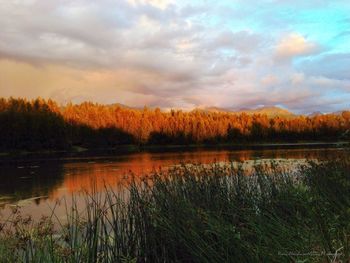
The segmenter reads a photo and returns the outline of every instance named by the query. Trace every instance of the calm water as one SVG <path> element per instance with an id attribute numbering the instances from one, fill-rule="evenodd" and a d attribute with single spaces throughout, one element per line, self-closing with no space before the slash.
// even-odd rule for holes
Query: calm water
<path id="1" fill-rule="evenodd" d="M 38 219 L 43 214 L 50 214 L 51 209 L 56 205 L 58 200 L 65 200 L 69 203 L 72 195 L 91 188 L 91 182 L 94 181 L 99 191 L 106 184 L 111 186 L 126 185 L 132 174 L 137 178 L 152 171 L 161 169 L 165 170 L 181 163 L 199 163 L 208 164 L 218 162 L 245 162 L 255 160 L 269 160 L 273 159 L 288 160 L 287 164 L 307 159 L 318 159 L 333 158 L 346 154 L 346 150 L 338 148 L 329 148 L 327 149 L 295 149 L 291 150 L 281 149 L 233 151 L 223 150 L 201 150 L 185 152 L 151 153 L 145 153 L 130 154 L 116 157 L 92 158 L 81 160 L 71 159 L 60 161 L 21 163 L 0 166 L 0 219 L 4 220 L 9 215 L 11 206 L 20 206 L 24 214 L 29 214 Z M 55 208 L 56 214 L 63 217 L 66 213 L 62 206 Z"/>

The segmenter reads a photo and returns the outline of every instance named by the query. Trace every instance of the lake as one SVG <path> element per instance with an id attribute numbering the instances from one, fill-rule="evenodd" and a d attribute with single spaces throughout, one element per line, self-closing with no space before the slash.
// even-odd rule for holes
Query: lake
<path id="1" fill-rule="evenodd" d="M 221 150 L 213 149 L 209 150 L 197 149 L 174 152 L 145 152 L 129 154 L 124 154 L 116 156 L 73 158 L 66 158 L 58 160 L 17 161 L 10 164 L 3 163 L 0 167 L 1 178 L 0 183 L 0 219 L 4 220 L 11 212 L 11 207 L 19 205 L 23 214 L 28 214 L 36 218 L 40 218 L 42 214 L 49 215 L 54 207 L 55 213 L 60 217 L 64 217 L 66 213 L 63 205 L 57 205 L 66 202 L 69 206 L 72 196 L 78 196 L 78 204 L 83 201 L 82 190 L 89 190 L 94 183 L 98 191 L 103 190 L 105 185 L 116 187 L 124 187 L 134 176 L 136 179 L 155 170 L 165 171 L 173 166 L 181 164 L 202 164 L 238 162 L 253 162 L 261 160 L 275 160 L 284 161 L 288 165 L 309 159 L 315 159 L 319 160 L 333 158 L 346 154 L 348 150 L 335 147 L 325 148 L 283 149 L 239 150 Z"/>

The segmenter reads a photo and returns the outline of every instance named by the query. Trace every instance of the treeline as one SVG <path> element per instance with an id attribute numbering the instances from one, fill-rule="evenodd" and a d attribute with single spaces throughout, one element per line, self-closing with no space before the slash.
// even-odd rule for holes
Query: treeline
<path id="1" fill-rule="evenodd" d="M 154 145 L 175 144 L 222 143 L 267 142 L 281 142 L 327 140 L 338 140 L 347 134 L 350 127 L 350 111 L 345 111 L 340 114 L 330 114 L 311 117 L 302 116 L 288 117 L 276 117 L 270 118 L 265 115 L 258 114 L 254 115 L 216 112 L 208 112 L 197 110 L 189 112 L 178 111 L 163 112 L 159 109 L 132 109 L 115 105 L 103 105 L 87 102 L 77 105 L 69 104 L 60 108 L 57 103 L 51 100 L 38 99 L 30 101 L 23 99 L 0 99 L 0 149 L 25 149 L 29 150 L 44 149 L 66 149 L 76 145 L 89 148 L 103 148 L 129 144 L 150 144 Z"/>

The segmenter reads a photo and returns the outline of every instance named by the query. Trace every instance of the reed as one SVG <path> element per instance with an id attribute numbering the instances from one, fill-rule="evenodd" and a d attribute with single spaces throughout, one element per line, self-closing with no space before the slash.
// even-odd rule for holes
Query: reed
<path id="1" fill-rule="evenodd" d="M 67 219 L 64 224 L 55 217 L 55 213 L 36 222 L 21 214 L 20 210 L 14 209 L 12 216 L 3 222 L 0 228 L 0 262 L 7 262 L 342 262 L 349 262 L 350 255 L 350 159 L 318 163 L 310 162 L 293 170 L 287 170 L 275 163 L 255 166 L 248 170 L 233 165 L 185 165 L 177 167 L 167 173 L 155 172 L 140 182 L 135 180 L 123 191 L 106 186 L 103 193 L 95 191 L 85 193 L 85 204 L 84 209 L 79 208 L 73 196 L 73 205 L 67 208 Z"/>

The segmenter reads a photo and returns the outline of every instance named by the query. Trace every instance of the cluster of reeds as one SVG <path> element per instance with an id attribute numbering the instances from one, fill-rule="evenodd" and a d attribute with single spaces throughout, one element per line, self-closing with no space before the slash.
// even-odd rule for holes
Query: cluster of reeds
<path id="1" fill-rule="evenodd" d="M 55 213 L 37 222 L 22 215 L 19 210 L 14 208 L 13 215 L 0 226 L 0 262 L 342 262 L 348 262 L 350 258 L 350 160 L 342 160 L 318 163 L 310 163 L 295 170 L 287 170 L 277 164 L 257 165 L 248 171 L 238 166 L 217 164 L 207 165 L 180 166 L 164 174 L 156 172 L 141 182 L 136 181 L 123 191 L 107 187 L 103 193 L 85 193 L 85 206 L 82 210 L 73 199 L 73 207 L 67 207 L 67 219 L 64 224 L 55 218 Z"/>

